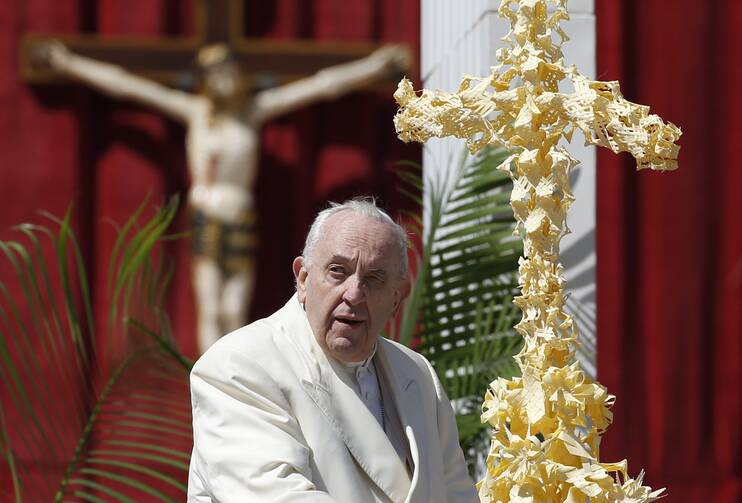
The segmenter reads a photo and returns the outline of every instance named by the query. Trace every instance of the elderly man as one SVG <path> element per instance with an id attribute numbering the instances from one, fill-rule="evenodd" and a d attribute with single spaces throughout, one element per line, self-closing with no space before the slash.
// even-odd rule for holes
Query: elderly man
<path id="1" fill-rule="evenodd" d="M 378 335 L 408 293 L 406 243 L 405 231 L 371 201 L 353 200 L 321 211 L 310 229 L 302 255 L 293 261 L 297 294 L 275 314 L 238 330 L 219 340 L 195 365 L 191 377 L 194 431 L 194 446 L 190 469 L 188 501 L 193 502 L 322 502 L 358 503 L 373 502 L 474 502 L 477 498 L 465 467 L 451 406 L 430 364 L 418 354 Z"/>

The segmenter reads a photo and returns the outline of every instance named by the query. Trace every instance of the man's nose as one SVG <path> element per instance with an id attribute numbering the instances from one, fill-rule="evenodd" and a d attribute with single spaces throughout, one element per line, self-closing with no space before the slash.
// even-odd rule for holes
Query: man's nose
<path id="1" fill-rule="evenodd" d="M 349 276 L 345 283 L 345 290 L 343 296 L 343 300 L 350 305 L 357 305 L 365 300 L 365 294 L 363 284 L 356 275 Z"/>

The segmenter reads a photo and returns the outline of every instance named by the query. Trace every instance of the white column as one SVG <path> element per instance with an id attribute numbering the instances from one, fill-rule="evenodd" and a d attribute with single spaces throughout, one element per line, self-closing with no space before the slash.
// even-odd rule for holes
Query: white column
<path id="1" fill-rule="evenodd" d="M 501 40 L 508 32 L 508 24 L 496 14 L 501 0 L 421 0 L 421 70 L 424 88 L 454 91 L 464 74 L 486 76 L 495 62 L 495 51 L 503 44 Z M 569 149 L 581 162 L 572 177 L 576 200 L 570 210 L 568 224 L 573 232 L 562 240 L 561 250 L 568 290 L 571 295 L 567 303 L 568 310 L 575 318 L 581 333 L 583 343 L 580 358 L 586 371 L 595 376 L 596 299 L 595 294 L 595 148 L 583 146 L 583 140 L 579 134 L 575 134 Z M 594 0 L 570 0 L 568 4 L 571 20 L 562 24 L 571 39 L 563 48 L 566 63 L 576 65 L 583 74 L 591 78 L 595 78 L 595 29 Z M 423 149 L 423 163 L 426 176 L 430 179 L 457 168 L 465 148 L 461 140 L 447 138 L 430 140 Z"/>

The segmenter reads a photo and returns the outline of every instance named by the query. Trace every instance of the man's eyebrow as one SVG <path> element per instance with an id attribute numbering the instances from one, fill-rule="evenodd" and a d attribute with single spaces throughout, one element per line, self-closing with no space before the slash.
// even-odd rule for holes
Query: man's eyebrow
<path id="1" fill-rule="evenodd" d="M 350 258 L 347 257 L 339 254 L 333 254 L 328 261 L 328 264 L 337 262 L 342 263 L 346 263 L 350 261 Z"/>

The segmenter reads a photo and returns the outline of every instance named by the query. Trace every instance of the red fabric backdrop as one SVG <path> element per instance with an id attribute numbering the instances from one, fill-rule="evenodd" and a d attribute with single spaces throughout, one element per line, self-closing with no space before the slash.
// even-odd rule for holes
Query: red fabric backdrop
<path id="1" fill-rule="evenodd" d="M 182 128 L 148 111 L 112 101 L 76 85 L 31 88 L 17 78 L 18 42 L 23 33 L 97 33 L 103 36 L 133 35 L 145 38 L 192 33 L 192 2 L 164 0 L 81 0 L 73 3 L 49 0 L 6 1 L 0 11 L 0 155 L 1 183 L 0 240 L 13 236 L 8 226 L 25 221 L 39 221 L 38 209 L 61 215 L 72 201 L 79 211 L 76 223 L 93 276 L 94 295 L 101 299 L 108 257 L 116 232 L 110 221 L 123 222 L 149 192 L 156 201 L 176 192 L 184 195 L 188 185 Z M 394 187 L 393 162 L 402 159 L 419 160 L 420 146 L 405 146 L 396 139 L 391 119 L 395 109 L 390 88 L 385 92 L 356 93 L 336 102 L 312 106 L 274 122 L 264 129 L 260 176 L 257 183 L 258 206 L 264 228 L 256 297 L 251 318 L 263 317 L 279 307 L 292 293 L 291 259 L 299 252 L 312 215 L 330 200 L 340 200 L 359 194 L 378 194 L 385 206 L 395 209 L 405 203 Z M 318 0 L 245 1 L 246 35 L 274 39 L 298 39 L 404 42 L 417 51 L 419 36 L 419 8 L 416 2 L 397 2 L 393 0 Z M 189 282 L 187 242 L 183 241 L 171 247 L 178 264 L 171 299 L 173 328 L 185 351 L 193 356 L 195 349 L 193 301 Z M 98 319 L 104 319 L 104 302 L 98 303 Z M 184 213 L 177 222 L 182 230 L 186 225 Z"/>
<path id="2" fill-rule="evenodd" d="M 731 503 L 742 501 L 742 405 L 740 389 L 742 377 L 742 154 L 739 150 L 742 77 L 742 2 L 731 0 L 704 2 L 696 0 L 597 0 L 598 75 L 601 80 L 620 80 L 626 99 L 652 106 L 652 111 L 682 127 L 680 170 L 670 173 L 635 172 L 630 156 L 601 151 L 598 158 L 598 377 L 617 397 L 614 423 L 605 436 L 602 455 L 606 459 L 629 458 L 632 474 L 644 466 L 650 485 L 669 487 L 669 501 Z"/>

